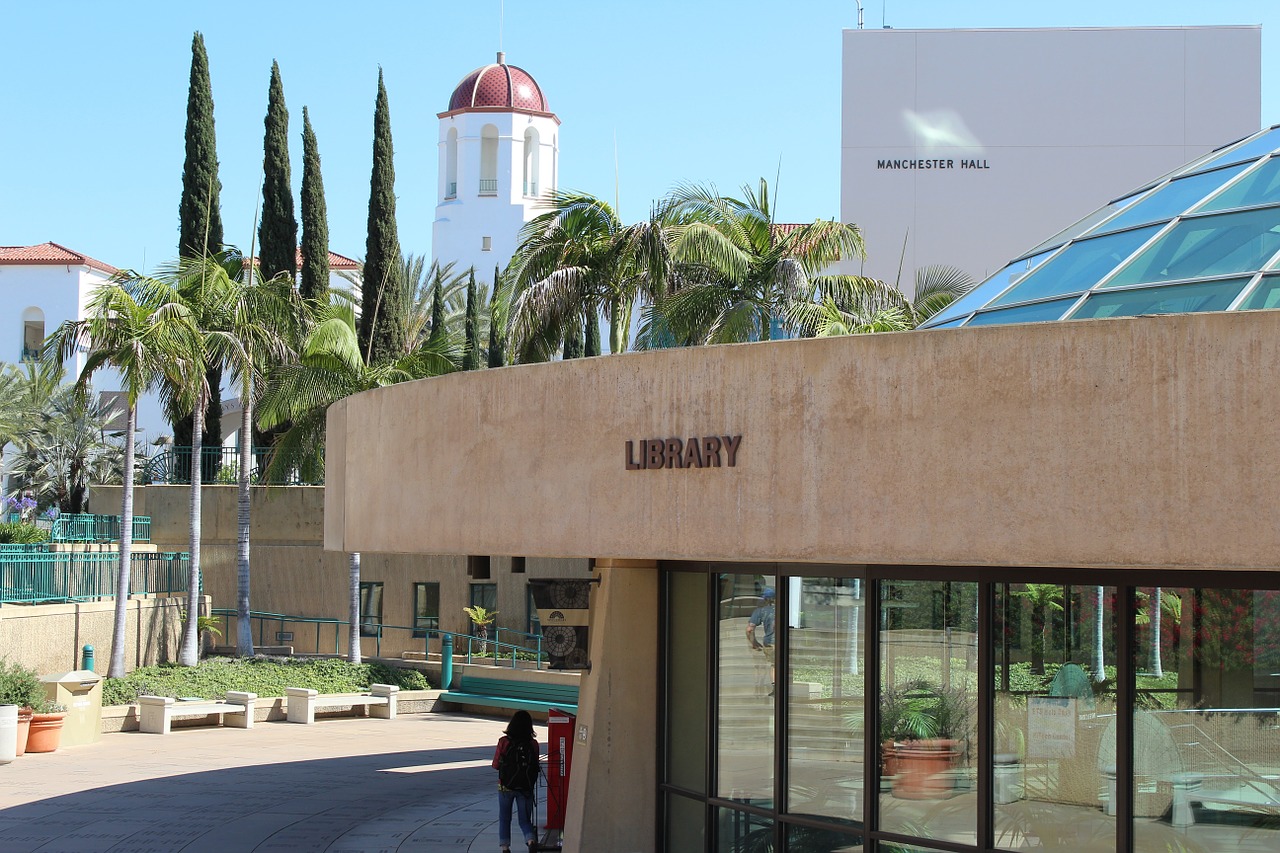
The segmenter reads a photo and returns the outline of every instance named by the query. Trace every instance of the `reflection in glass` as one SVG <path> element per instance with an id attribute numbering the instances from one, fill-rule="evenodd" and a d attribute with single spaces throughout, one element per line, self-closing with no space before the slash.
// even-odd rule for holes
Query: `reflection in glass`
<path id="1" fill-rule="evenodd" d="M 1090 295 L 1082 306 L 1069 319 L 1080 319 L 1225 310 L 1248 283 L 1248 277 L 1215 281 L 1117 291 L 1102 290 Z"/>
<path id="2" fill-rule="evenodd" d="M 1251 164 L 1243 164 L 1224 169 L 1201 173 L 1172 181 L 1154 192 L 1106 224 L 1100 231 L 1112 231 L 1132 226 L 1167 220 L 1193 206 L 1215 189 L 1220 187 Z"/>
<path id="3" fill-rule="evenodd" d="M 717 796 L 771 808 L 774 801 L 774 674 L 776 578 L 772 575 L 722 574 L 718 576 L 718 652 L 717 657 L 718 705 L 716 711 L 717 737 Z"/>
<path id="4" fill-rule="evenodd" d="M 1271 158 L 1244 178 L 1198 208 L 1198 212 L 1207 212 L 1265 204 L 1272 204 L 1280 202 L 1280 158 Z"/>
<path id="5" fill-rule="evenodd" d="M 668 638 L 666 733 L 667 737 L 667 782 L 700 793 L 706 793 L 707 623 L 708 578 L 704 573 L 670 572 L 665 575 L 668 586 Z"/>
<path id="6" fill-rule="evenodd" d="M 1260 270 L 1280 249 L 1280 235 L 1277 231 L 1277 211 L 1274 207 L 1192 218 L 1180 222 L 1131 262 L 1107 283 L 1108 287 L 1185 279 Z"/>
<path id="7" fill-rule="evenodd" d="M 996 846 L 1005 849 L 1053 849 L 1065 851 L 1114 851 L 1116 834 L 1111 785 L 1114 781 L 1115 727 L 1114 683 L 1115 679 L 1115 588 L 1053 584 L 997 584 L 991 640 L 996 663 L 993 796 Z"/>
<path id="8" fill-rule="evenodd" d="M 667 809 L 665 824 L 665 849 L 669 851 L 702 851 L 706 849 L 705 807 L 703 803 L 692 799 L 669 793 L 666 797 Z"/>
<path id="9" fill-rule="evenodd" d="M 1156 587 L 1137 591 L 1137 706 L 1134 712 L 1134 849 L 1140 853 L 1174 850 L 1256 853 L 1280 849 L 1280 591 Z"/>
<path id="10" fill-rule="evenodd" d="M 1135 193 L 1113 202 L 1081 219 L 1075 223 L 1039 245 L 1034 249 L 1033 253 L 1059 246 L 1088 232 L 1101 222 L 1142 197 L 1143 193 Z M 1108 223 L 1106 230 L 1113 230 Z"/>
<path id="11" fill-rule="evenodd" d="M 788 853 L 862 853 L 864 848 L 861 836 L 856 834 L 847 834 L 831 829 L 819 829 L 802 826 L 789 826 L 786 831 Z M 892 845 L 887 846 L 883 841 L 880 846 L 880 851 L 893 850 Z"/>
<path id="12" fill-rule="evenodd" d="M 863 592 L 866 584 L 859 578 L 790 578 L 793 605 L 787 622 L 790 678 L 788 709 L 787 753 L 789 772 L 787 812 L 862 822 L 864 795 L 864 678 L 863 662 L 865 607 Z"/>
<path id="13" fill-rule="evenodd" d="M 931 328 L 941 326 L 951 319 L 957 318 L 982 307 L 1008 287 L 1011 282 L 1021 276 L 1025 276 L 1045 261 L 1053 252 L 1047 251 L 1040 254 L 1012 263 L 983 282 L 968 293 L 930 319 L 925 325 Z"/>
<path id="14" fill-rule="evenodd" d="M 1002 305 L 1083 291 L 1095 285 L 1158 231 L 1159 225 L 1084 240 L 1072 244 L 1051 260 L 1032 273 L 992 304 Z"/>
<path id="15" fill-rule="evenodd" d="M 1011 323 L 1025 323 L 1057 320 L 1061 318 L 1064 312 L 1072 306 L 1079 297 L 1071 297 L 1066 299 L 1049 301 L 979 313 L 969 320 L 968 327 Z"/>
<path id="16" fill-rule="evenodd" d="M 1253 292 L 1246 297 L 1239 307 L 1243 310 L 1273 309 L 1280 308 L 1280 276 L 1268 276 L 1263 278 Z"/>
<path id="17" fill-rule="evenodd" d="M 1228 163 L 1238 162 L 1248 159 L 1254 159 L 1266 153 L 1273 151 L 1280 146 L 1280 130 L 1271 130 L 1204 163 L 1200 168 L 1205 168 Z"/>
<path id="18" fill-rule="evenodd" d="M 718 812 L 718 839 L 717 850 L 721 853 L 771 853 L 775 850 L 774 839 L 774 824 L 772 819 L 744 812 L 721 808 Z"/>
<path id="19" fill-rule="evenodd" d="M 976 843 L 976 835 L 977 587 L 975 583 L 932 581 L 884 581 L 880 588 L 879 619 L 881 663 L 877 737 L 881 747 L 880 826 L 887 831 L 960 843 Z"/>

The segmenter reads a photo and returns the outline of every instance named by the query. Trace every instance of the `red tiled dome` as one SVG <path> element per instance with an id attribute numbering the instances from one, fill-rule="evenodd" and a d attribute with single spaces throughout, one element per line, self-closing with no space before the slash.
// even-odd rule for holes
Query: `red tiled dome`
<path id="1" fill-rule="evenodd" d="M 502 108 L 545 113 L 550 112 L 540 86 L 528 72 L 521 68 L 506 64 L 504 54 L 499 52 L 496 64 L 489 64 L 473 71 L 460 82 L 453 92 L 448 108 L 449 112 L 474 108 Z"/>

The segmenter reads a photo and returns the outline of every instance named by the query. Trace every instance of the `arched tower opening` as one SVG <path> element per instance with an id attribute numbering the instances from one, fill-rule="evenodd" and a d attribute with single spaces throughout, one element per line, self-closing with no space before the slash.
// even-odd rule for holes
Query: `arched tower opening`
<path id="1" fill-rule="evenodd" d="M 456 128 L 450 128 L 447 133 L 446 146 L 446 168 L 444 194 L 445 199 L 452 199 L 457 197 L 458 172 L 458 133 Z"/>
<path id="2" fill-rule="evenodd" d="M 540 141 L 536 128 L 529 127 L 525 132 L 524 137 L 523 166 L 523 194 L 528 197 L 537 197 L 539 193 L 540 159 Z"/>
<path id="3" fill-rule="evenodd" d="M 483 196 L 496 196 L 498 187 L 497 175 L 498 167 L 498 128 L 491 124 L 486 124 L 481 130 L 481 162 L 479 186 L 479 194 Z"/>

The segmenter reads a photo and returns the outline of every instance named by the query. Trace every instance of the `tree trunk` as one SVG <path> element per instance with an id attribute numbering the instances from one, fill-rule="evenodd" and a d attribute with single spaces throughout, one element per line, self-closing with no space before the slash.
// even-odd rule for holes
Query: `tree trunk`
<path id="1" fill-rule="evenodd" d="M 1161 643 L 1162 591 L 1160 587 L 1155 587 L 1151 600 L 1152 606 L 1152 611 L 1150 619 L 1151 641 L 1150 671 L 1152 676 L 1156 678 L 1163 678 Z"/>
<path id="2" fill-rule="evenodd" d="M 193 667 L 199 663 L 199 634 L 197 627 L 200 600 L 199 591 L 201 531 L 201 509 L 203 464 L 191 464 L 191 485 L 189 519 L 189 571 L 186 616 L 179 656 L 179 665 Z M 193 460 L 202 460 L 204 416 L 206 394 L 202 389 L 193 410 L 192 453 Z"/>
<path id="3" fill-rule="evenodd" d="M 1047 625 L 1045 606 L 1041 604 L 1034 604 L 1032 612 L 1031 665 L 1031 673 L 1039 675 L 1045 674 L 1045 636 Z"/>
<path id="4" fill-rule="evenodd" d="M 250 467 L 252 460 L 252 379 L 243 382 L 242 399 L 242 419 L 240 434 L 238 491 L 237 592 L 237 656 L 250 658 L 254 653 L 250 615 Z"/>
<path id="5" fill-rule="evenodd" d="M 126 675 L 125 650 L 127 627 L 126 622 L 132 550 L 133 490 L 135 460 L 134 441 L 136 426 L 136 402 L 129 400 L 125 437 L 125 454 L 122 484 L 121 533 L 119 547 L 119 560 L 110 661 L 107 676 L 120 679 Z"/>
<path id="6" fill-rule="evenodd" d="M 349 613 L 349 649 L 348 660 L 353 663 L 360 663 L 362 659 L 361 650 L 360 623 L 360 574 L 361 556 L 359 552 L 354 552 L 349 555 L 349 584 L 350 590 Z"/>
<path id="7" fill-rule="evenodd" d="M 1096 603 L 1095 624 L 1093 674 L 1093 681 L 1100 683 L 1105 680 L 1104 628 L 1103 630 L 1105 593 L 1103 586 L 1097 586 L 1096 591 Z"/>

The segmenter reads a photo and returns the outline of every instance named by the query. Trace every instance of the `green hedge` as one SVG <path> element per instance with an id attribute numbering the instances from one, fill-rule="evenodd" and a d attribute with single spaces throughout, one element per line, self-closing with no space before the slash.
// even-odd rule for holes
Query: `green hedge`
<path id="1" fill-rule="evenodd" d="M 0 544 L 36 544 L 45 542 L 50 539 L 50 532 L 33 524 L 18 522 L 0 522 Z"/>
<path id="2" fill-rule="evenodd" d="M 322 693 L 345 693 L 366 690 L 373 683 L 392 684 L 406 690 L 428 689 L 430 685 L 420 671 L 393 667 L 378 663 L 354 664 L 338 659 L 292 659 L 257 657 L 253 658 L 208 658 L 194 668 L 169 664 L 138 669 L 120 679 L 103 679 L 103 705 L 131 704 L 141 695 L 180 697 L 221 698 L 227 690 L 254 692 L 261 697 L 283 696 L 286 687 L 310 688 Z"/>

